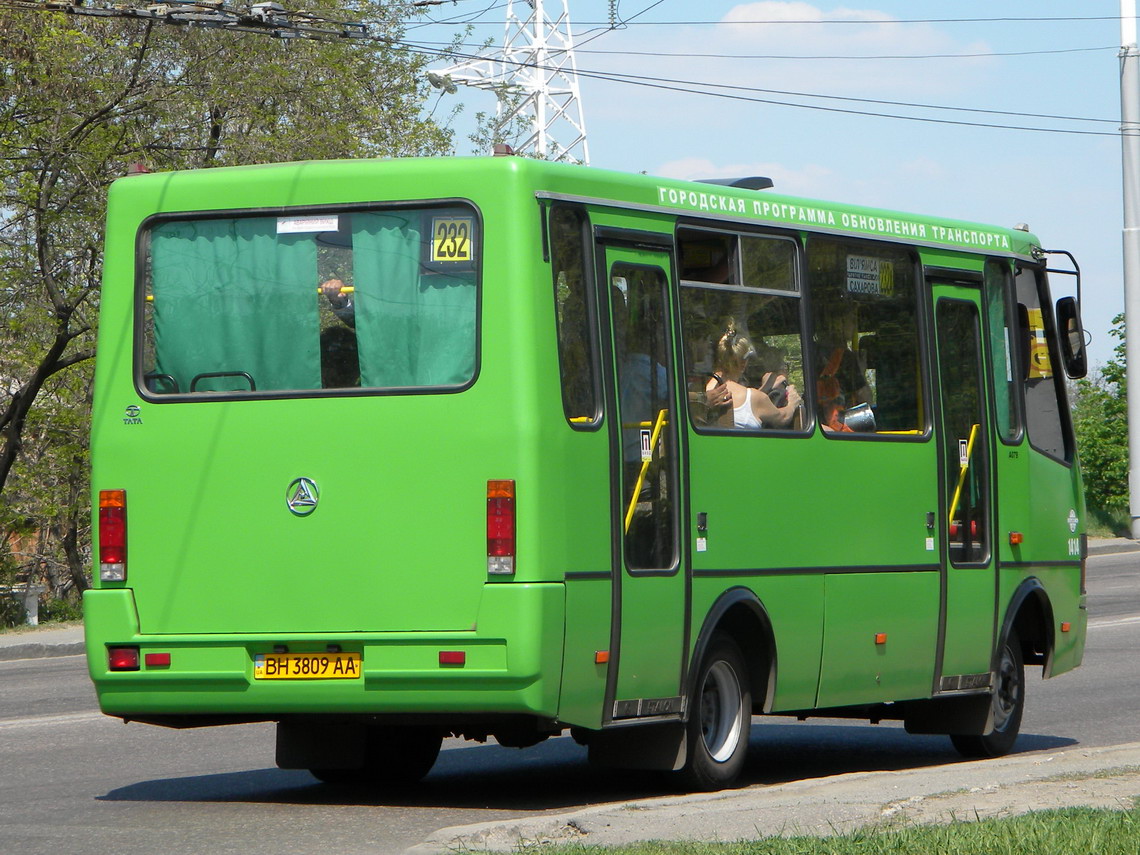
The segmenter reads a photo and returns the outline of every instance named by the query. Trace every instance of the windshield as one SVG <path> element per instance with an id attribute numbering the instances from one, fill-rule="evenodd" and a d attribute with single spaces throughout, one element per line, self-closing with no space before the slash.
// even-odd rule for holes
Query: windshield
<path id="1" fill-rule="evenodd" d="M 474 379 L 476 355 L 476 291 L 479 245 L 476 214 L 470 207 L 453 205 L 311 214 L 156 220 L 144 235 L 146 262 L 141 383 L 148 395 L 233 395 L 348 389 L 460 388 Z"/>

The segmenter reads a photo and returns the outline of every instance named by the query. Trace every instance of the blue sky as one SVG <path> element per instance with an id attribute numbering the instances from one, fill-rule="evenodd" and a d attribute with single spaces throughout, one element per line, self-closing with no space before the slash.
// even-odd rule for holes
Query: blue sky
<path id="1" fill-rule="evenodd" d="M 991 0 L 987 2 L 784 2 L 731 3 L 720 0 L 617 0 L 617 12 L 629 25 L 609 31 L 609 0 L 570 0 L 579 71 L 618 73 L 793 92 L 982 110 L 1106 120 L 1098 122 L 919 108 L 735 90 L 746 97 L 959 122 L 1046 128 L 1032 131 L 916 121 L 725 99 L 584 78 L 579 82 L 592 166 L 684 178 L 766 175 L 774 178 L 777 192 L 1005 225 L 1026 222 L 1047 247 L 1071 250 L 1083 271 L 1083 312 L 1094 366 L 1112 357 L 1111 318 L 1122 309 L 1121 199 L 1118 0 Z M 458 0 L 432 12 L 439 19 L 466 15 L 476 22 L 473 37 L 502 41 L 505 4 L 502 0 Z M 492 94 L 461 87 L 466 114 L 495 108 Z M 441 38 L 455 24 L 410 30 L 415 39 Z M 697 54 L 796 57 L 759 59 L 709 57 Z M 1104 18 L 1100 20 L 1046 20 L 1063 17 Z M 546 0 L 549 10 L 559 10 L 560 0 Z M 1003 21 L 999 18 L 1038 18 L 1042 21 Z M 981 19 L 966 23 L 932 19 Z"/>

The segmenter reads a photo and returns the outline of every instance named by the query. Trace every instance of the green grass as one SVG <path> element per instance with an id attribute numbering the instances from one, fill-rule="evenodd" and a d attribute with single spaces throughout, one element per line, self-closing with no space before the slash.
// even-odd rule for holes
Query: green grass
<path id="1" fill-rule="evenodd" d="M 940 825 L 870 828 L 832 837 L 774 837 L 731 843 L 652 842 L 620 847 L 606 847 L 577 844 L 520 847 L 517 852 L 547 855 L 1136 855 L 1140 850 L 1140 806 L 1127 810 L 1073 808 L 1037 812 L 1010 818 L 969 821 L 969 817 Z"/>
<path id="2" fill-rule="evenodd" d="M 1089 507 L 1086 521 L 1087 525 L 1087 533 L 1089 537 L 1130 537 L 1130 518 L 1127 510 L 1103 510 Z"/>

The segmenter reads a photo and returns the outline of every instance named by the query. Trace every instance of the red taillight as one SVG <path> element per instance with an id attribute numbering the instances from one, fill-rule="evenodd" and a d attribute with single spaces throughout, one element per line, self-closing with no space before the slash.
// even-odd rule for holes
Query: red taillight
<path id="1" fill-rule="evenodd" d="M 126 581 L 126 499 L 125 490 L 104 490 L 99 492 L 99 556 L 101 581 Z"/>
<path id="2" fill-rule="evenodd" d="M 487 484 L 487 538 L 488 574 L 513 574 L 515 570 L 514 562 L 516 545 L 515 522 L 515 482 L 511 480 L 490 480 Z"/>
<path id="3" fill-rule="evenodd" d="M 139 671 L 139 649 L 135 647 L 108 647 L 108 666 L 110 671 Z"/>

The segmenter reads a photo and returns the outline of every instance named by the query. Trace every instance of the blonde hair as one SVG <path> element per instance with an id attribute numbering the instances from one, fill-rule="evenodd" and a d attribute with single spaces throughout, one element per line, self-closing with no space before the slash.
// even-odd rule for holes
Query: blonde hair
<path id="1" fill-rule="evenodd" d="M 729 369 L 743 368 L 748 358 L 756 355 L 756 351 L 747 336 L 737 333 L 734 317 L 726 320 L 725 330 L 719 339 L 714 350 L 714 369 L 718 371 Z"/>

